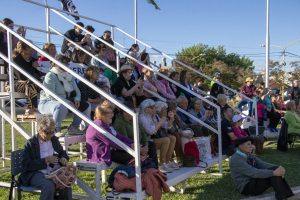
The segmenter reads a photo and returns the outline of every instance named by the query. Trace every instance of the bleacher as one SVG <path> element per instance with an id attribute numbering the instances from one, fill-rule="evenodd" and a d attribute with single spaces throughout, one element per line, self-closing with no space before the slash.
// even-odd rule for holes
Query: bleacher
<path id="1" fill-rule="evenodd" d="M 84 31 L 88 33 L 95 39 L 99 40 L 114 50 L 117 56 L 116 61 L 116 67 L 107 64 L 79 45 L 69 40 L 75 46 L 90 56 L 102 63 L 113 71 L 118 72 L 120 69 L 120 59 L 126 57 L 131 59 L 148 70 L 153 71 L 159 76 L 205 102 L 213 107 L 216 111 L 218 119 L 217 127 L 213 127 L 188 113 L 178 107 L 178 110 L 213 132 L 218 138 L 218 155 L 212 159 L 207 161 L 207 167 L 184 167 L 167 174 L 167 185 L 175 192 L 185 192 L 185 181 L 196 174 L 206 170 L 217 164 L 219 165 L 220 174 L 222 174 L 222 161 L 226 158 L 222 156 L 221 137 L 221 116 L 220 107 L 205 98 L 207 94 L 200 92 L 190 90 L 170 78 L 162 73 L 155 71 L 160 67 L 153 63 L 148 66 L 130 55 L 124 52 L 124 47 L 114 40 L 116 46 L 112 46 L 84 28 L 80 28 Z M 71 136 L 68 135 L 59 139 L 68 154 L 80 158 L 74 163 L 80 171 L 86 171 L 95 172 L 95 177 L 96 189 L 92 188 L 85 183 L 83 179 L 77 178 L 77 184 L 86 194 L 85 198 L 92 199 L 98 199 L 105 198 L 101 189 L 101 184 L 106 181 L 106 170 L 114 167 L 108 167 L 102 163 L 92 163 L 85 160 L 84 146 L 85 140 L 85 135 Z M 14 91 L 6 92 L 2 84 L 0 96 L 1 104 L 2 130 L 6 120 L 14 128 L 12 132 L 12 151 L 17 150 L 15 142 L 16 134 L 14 131 L 15 128 L 25 139 L 31 138 L 29 134 L 25 132 L 17 122 L 30 122 L 32 125 L 32 131 L 31 135 L 36 134 L 36 119 L 34 116 L 30 117 L 15 113 L 15 99 L 20 98 L 24 98 L 24 95 L 19 97 Z M 113 97 L 89 82 L 84 78 L 80 76 L 75 72 L 56 60 L 26 39 L 17 34 L 2 23 L 0 23 L 0 26 L 5 29 L 12 35 L 24 42 L 40 54 L 45 56 L 51 61 L 58 65 L 77 79 L 83 82 L 111 102 L 121 109 L 126 111 L 133 117 L 135 133 L 135 147 L 139 146 L 137 131 L 138 125 L 138 114 L 130 110 L 122 103 L 114 99 Z M 140 163 L 139 148 L 135 151 L 129 148 L 123 143 L 114 137 L 102 128 L 97 126 L 93 121 L 85 116 L 71 105 L 43 86 L 40 82 L 14 63 L 11 62 L 11 55 L 7 57 L 0 53 L 2 60 L 11 64 L 11 68 L 13 68 L 26 76 L 39 87 L 47 92 L 70 110 L 81 118 L 87 123 L 103 134 L 109 139 L 114 142 L 134 156 L 136 163 Z M 34 4 L 42 9 L 46 8 L 48 13 L 50 12 L 72 26 L 77 24 L 61 13 L 67 12 L 46 5 L 28 0 L 26 2 Z M 186 68 L 199 75 L 211 79 L 204 74 L 185 64 L 170 57 L 164 53 L 137 39 L 139 44 L 144 46 L 147 50 L 159 52 L 163 56 Z M 137 191 L 142 191 L 135 193 L 118 193 L 118 195 L 111 193 L 107 193 L 107 197 L 117 198 L 117 197 L 142 199 L 147 196 L 145 192 L 141 190 L 141 185 L 137 184 Z M 52 25 L 48 24 L 47 38 L 51 38 L 51 34 L 57 34 L 60 38 L 68 40 L 63 34 Z M 114 30 L 123 33 L 131 39 L 136 40 L 135 38 L 113 24 Z M 75 152 L 69 151 L 69 146 L 79 144 L 80 148 L 79 152 Z M 6 113 L 6 108 L 4 104 L 5 100 L 10 100 L 11 113 Z M 7 80 L 7 76 L 3 72 L 0 76 L 1 83 Z M 100 21 L 83 16 L 81 18 L 95 22 L 100 23 Z M 141 176 L 140 171 L 136 171 L 137 182 L 140 182 Z M 4 150 L 1 156 L 3 161 L 8 160 Z M 159 100 L 166 101 L 165 97 L 155 94 Z M 5 135 L 2 131 L 2 140 L 1 146 L 4 146 Z M 223 87 L 236 93 L 236 91 L 220 83 Z M 180 183 L 183 183 L 183 188 L 179 189 L 175 187 Z M 39 29 L 31 28 L 28 24 L 27 29 L 36 31 Z M 254 124 L 256 119 L 250 118 Z M 41 66 L 43 72 L 46 72 L 44 67 Z"/>

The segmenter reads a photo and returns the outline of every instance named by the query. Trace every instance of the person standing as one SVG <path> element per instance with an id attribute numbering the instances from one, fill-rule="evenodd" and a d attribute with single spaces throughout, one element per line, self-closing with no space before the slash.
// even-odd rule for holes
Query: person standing
<path id="1" fill-rule="evenodd" d="M 253 83 L 253 79 L 249 77 L 247 78 L 246 79 L 245 83 L 242 87 L 240 91 L 241 93 L 251 99 L 255 96 L 256 87 L 255 86 Z M 237 106 L 240 111 L 242 111 L 242 107 L 247 104 L 248 104 L 249 113 L 248 114 L 250 117 L 252 114 L 252 112 L 253 102 L 249 100 L 242 97 L 242 99 L 238 104 L 238 106 Z"/>

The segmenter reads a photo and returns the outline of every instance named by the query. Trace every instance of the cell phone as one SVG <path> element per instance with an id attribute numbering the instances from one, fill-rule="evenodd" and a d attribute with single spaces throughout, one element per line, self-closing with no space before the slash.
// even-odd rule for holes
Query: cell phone
<path id="1" fill-rule="evenodd" d="M 142 72 L 140 78 L 142 80 L 144 80 L 144 72 Z"/>

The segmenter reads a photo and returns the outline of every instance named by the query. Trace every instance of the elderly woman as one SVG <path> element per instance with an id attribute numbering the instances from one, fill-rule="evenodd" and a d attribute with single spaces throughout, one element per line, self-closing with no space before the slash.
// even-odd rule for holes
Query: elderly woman
<path id="1" fill-rule="evenodd" d="M 81 94 L 79 90 L 75 81 L 74 77 L 65 71 L 57 65 L 53 64 L 53 66 L 50 71 L 46 75 L 44 80 L 43 85 L 56 94 L 56 95 L 70 103 L 73 103 L 76 108 L 81 112 L 87 116 L 90 116 L 90 105 L 87 103 L 80 103 L 81 99 Z M 68 108 L 55 99 L 49 94 L 44 91 L 41 92 L 40 100 L 38 108 L 40 113 L 45 114 L 51 114 L 55 122 L 55 131 L 61 136 L 61 123 L 66 117 L 68 113 Z M 78 128 L 82 120 L 78 116 L 74 114 L 73 122 L 68 129 L 68 134 L 72 135 L 73 134 L 83 134 Z M 66 57 L 62 55 L 57 55 L 56 58 L 57 60 L 67 66 L 70 60 Z"/>
<path id="2" fill-rule="evenodd" d="M 133 124 L 132 120 L 132 116 L 123 110 L 116 117 L 114 121 L 113 126 L 119 133 L 133 140 L 134 138 Z M 141 149 L 141 155 L 148 155 L 152 160 L 157 168 L 158 168 L 158 164 L 156 148 L 154 142 L 147 139 L 147 134 L 143 127 L 139 126 L 140 139 Z M 133 110 L 135 110 L 132 103 L 126 101 L 125 105 L 129 108 Z"/>
<path id="3" fill-rule="evenodd" d="M 27 44 L 22 41 L 19 41 L 15 50 L 14 51 L 13 57 L 13 61 L 24 70 L 36 79 L 40 81 L 39 73 L 37 70 L 38 64 L 36 60 L 32 57 L 33 51 Z M 29 105 L 28 110 L 26 110 L 27 115 L 28 114 L 34 114 L 38 105 L 38 97 L 39 89 L 35 84 L 30 81 L 28 77 L 22 74 L 16 70 L 14 70 L 15 78 L 15 91 L 23 93 L 28 97 L 29 101 Z"/>
<path id="4" fill-rule="evenodd" d="M 176 98 L 176 97 L 171 88 L 168 81 L 164 79 L 160 76 L 157 76 L 156 86 L 157 88 L 159 93 L 164 97 L 169 100 L 175 100 Z"/>
<path id="5" fill-rule="evenodd" d="M 41 115 L 37 121 L 37 132 L 39 133 L 28 140 L 25 146 L 23 155 L 22 160 L 22 170 L 20 178 L 22 185 L 36 187 L 41 190 L 40 200 L 54 200 L 56 193 L 55 189 L 55 185 L 53 181 L 44 177 L 56 169 L 67 164 L 69 158 L 68 156 L 59 142 L 57 137 L 54 136 L 55 130 L 55 124 L 53 120 L 50 116 L 45 115 Z M 72 192 L 71 188 L 67 188 L 63 191 L 60 191 L 60 195 L 64 196 L 64 199 L 68 200 L 72 200 Z"/>
<path id="6" fill-rule="evenodd" d="M 176 140 L 175 136 L 170 136 L 167 131 L 168 126 L 168 122 L 166 116 L 167 106 L 162 106 L 162 103 L 155 103 L 152 99 L 147 99 L 142 102 L 140 106 L 140 115 L 139 120 L 140 124 L 145 130 L 148 136 L 149 141 L 151 138 L 155 144 L 156 148 L 160 150 L 160 164 L 159 168 L 161 172 L 167 173 L 172 172 L 175 168 L 179 168 L 177 167 L 174 162 L 170 162 L 170 160 L 174 151 Z M 157 111 L 160 115 L 155 115 Z M 156 104 L 158 108 L 156 112 Z M 162 110 L 163 107 L 166 110 Z"/>
<path id="7" fill-rule="evenodd" d="M 284 118 L 286 121 L 288 125 L 288 133 L 298 134 L 300 137 L 300 117 L 297 115 L 296 110 L 296 106 L 295 101 L 291 100 L 293 101 L 289 101 L 286 105 L 286 110 L 287 110 L 285 114 Z"/>
<path id="8" fill-rule="evenodd" d="M 277 166 L 263 161 L 252 154 L 251 153 L 253 149 L 252 141 L 252 137 L 244 137 L 236 140 L 235 145 L 237 148 L 236 152 L 231 156 L 229 164 L 230 166 L 231 176 L 233 180 L 237 190 L 241 193 L 247 195 L 260 195 L 271 186 L 274 190 L 276 199 L 279 200 L 287 199 L 289 197 L 294 195 L 284 178 L 285 173 L 285 169 L 281 166 Z"/>
<path id="9" fill-rule="evenodd" d="M 191 101 L 191 107 L 188 111 L 190 114 L 205 122 L 206 121 L 210 118 L 213 117 L 213 111 L 211 110 L 206 110 L 202 104 L 202 101 L 200 99 L 194 98 Z M 197 124 L 196 120 L 190 119 L 192 123 L 193 124 Z"/>
<path id="10" fill-rule="evenodd" d="M 133 157 L 128 153 L 113 142 L 107 138 L 93 127 L 90 125 L 87 130 L 86 134 L 86 138 L 87 158 L 89 161 L 96 162 L 103 162 L 107 165 L 110 166 L 112 162 L 114 162 L 126 165 Z M 122 135 L 112 126 L 112 119 L 114 115 L 113 111 L 110 106 L 106 106 L 98 105 L 95 111 L 95 120 L 93 122 L 113 136 L 119 139 L 129 147 L 133 148 L 133 141 L 129 138 Z"/>

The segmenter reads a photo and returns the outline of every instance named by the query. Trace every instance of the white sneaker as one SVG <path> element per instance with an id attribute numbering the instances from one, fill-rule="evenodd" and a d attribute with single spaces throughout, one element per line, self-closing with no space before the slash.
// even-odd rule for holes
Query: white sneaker
<path id="1" fill-rule="evenodd" d="M 57 132 L 55 134 L 56 137 L 64 137 L 66 134 L 67 133 Z"/>
<path id="2" fill-rule="evenodd" d="M 169 168 L 165 162 L 164 165 L 163 163 L 160 167 L 159 165 L 159 170 L 163 173 L 170 173 L 174 170 L 170 168 Z"/>
<path id="3" fill-rule="evenodd" d="M 178 170 L 180 168 L 177 163 L 173 162 L 175 161 L 170 161 L 167 165 L 169 166 L 167 167 L 174 169 L 174 170 Z"/>

